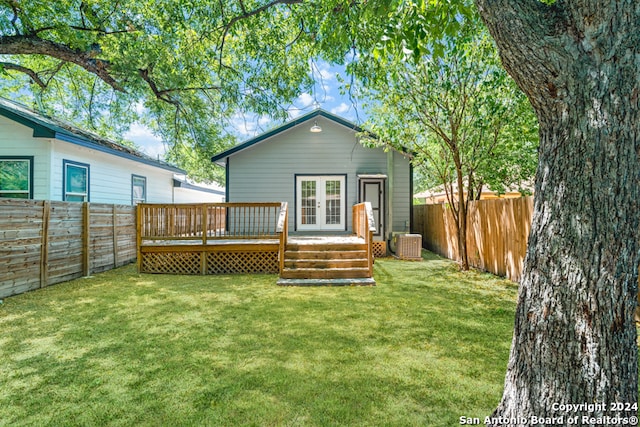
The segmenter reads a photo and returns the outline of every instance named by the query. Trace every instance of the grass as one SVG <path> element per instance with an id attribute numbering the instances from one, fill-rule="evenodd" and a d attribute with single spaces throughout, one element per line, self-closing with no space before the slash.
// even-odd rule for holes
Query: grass
<path id="1" fill-rule="evenodd" d="M 148 426 L 338 426 L 458 426 L 460 416 L 485 418 L 500 400 L 512 332 L 517 287 L 512 283 L 487 274 L 458 272 L 455 264 L 427 253 L 423 263 L 377 260 L 374 268 L 378 287 L 286 288 L 275 286 L 275 275 L 204 276 L 140 275 L 130 266 L 4 300 L 0 307 L 0 425 L 50 426 L 73 425 Z"/>

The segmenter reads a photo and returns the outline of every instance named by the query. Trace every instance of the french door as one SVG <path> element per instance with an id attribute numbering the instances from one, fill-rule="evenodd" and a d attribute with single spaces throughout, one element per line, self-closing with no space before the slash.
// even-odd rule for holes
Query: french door
<path id="1" fill-rule="evenodd" d="M 320 231 L 345 230 L 346 213 L 345 208 L 345 195 L 346 191 L 345 184 L 345 176 L 296 176 L 296 220 L 297 230 L 305 231 Z"/>

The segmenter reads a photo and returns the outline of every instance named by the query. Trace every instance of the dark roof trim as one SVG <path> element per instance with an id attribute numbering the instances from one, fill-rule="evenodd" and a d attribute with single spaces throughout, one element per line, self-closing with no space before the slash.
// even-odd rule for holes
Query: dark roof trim
<path id="1" fill-rule="evenodd" d="M 55 119 L 50 118 L 6 99 L 0 98 L 0 115 L 32 129 L 34 138 L 53 138 L 91 149 L 148 165 L 164 169 L 172 172 L 184 174 L 184 170 L 145 155 L 132 148 L 102 138 L 96 135 L 94 139 L 90 133 Z"/>
<path id="2" fill-rule="evenodd" d="M 23 116 L 9 109 L 5 108 L 6 105 L 0 104 L 0 115 L 5 117 L 20 124 L 30 128 L 33 130 L 33 137 L 55 138 L 55 132 L 49 127 L 44 126 L 33 120 L 30 120 Z"/>
<path id="3" fill-rule="evenodd" d="M 265 140 L 277 134 L 281 133 L 313 118 L 320 116 L 346 127 L 355 131 L 356 132 L 363 132 L 364 130 L 354 123 L 321 109 L 317 109 L 313 111 L 297 118 L 258 136 L 248 140 L 212 157 L 211 161 L 216 163 L 223 164 L 224 159 L 264 141 Z"/>
<path id="4" fill-rule="evenodd" d="M 128 151 L 122 151 L 94 142 L 90 140 L 67 133 L 56 133 L 54 137 L 59 140 L 63 141 L 104 153 L 113 155 L 140 163 L 164 169 L 176 173 L 183 174 L 187 173 L 184 170 L 166 163 L 154 160 L 150 158 L 140 156 Z"/>
<path id="5" fill-rule="evenodd" d="M 173 183 L 175 188 L 183 188 L 198 191 L 209 193 L 217 195 L 224 196 L 225 192 L 224 191 L 208 188 L 203 187 L 191 184 L 187 182 L 174 178 Z"/>

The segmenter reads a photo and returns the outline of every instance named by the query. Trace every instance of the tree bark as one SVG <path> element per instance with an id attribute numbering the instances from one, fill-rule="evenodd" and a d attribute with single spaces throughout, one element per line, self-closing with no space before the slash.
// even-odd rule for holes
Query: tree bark
<path id="1" fill-rule="evenodd" d="M 464 186 L 464 180 L 459 150 L 457 148 L 452 150 L 456 170 L 457 184 L 457 195 L 458 193 L 457 208 L 458 212 L 457 219 L 458 243 L 458 251 L 460 259 L 460 267 L 462 271 L 469 271 L 469 266 L 467 244 L 467 202 L 469 195 L 468 193 L 465 197 Z"/>
<path id="2" fill-rule="evenodd" d="M 513 340 L 502 401 L 493 415 L 492 426 L 512 425 L 510 418 L 586 416 L 597 418 L 606 416 L 637 417 L 638 381 L 638 351 L 634 313 L 637 305 L 638 267 L 640 260 L 640 111 L 638 100 L 640 89 L 640 5 L 634 0 L 603 1 L 585 0 L 559 1 L 550 7 L 535 0 L 475 0 L 481 15 L 498 45 L 504 66 L 528 97 L 537 114 L 540 125 L 539 163 L 536 177 L 533 221 L 519 294 Z M 584 406 L 570 413 L 559 404 L 582 404 L 604 403 L 602 407 Z M 613 411 L 610 405 L 616 402 L 628 405 Z M 597 425 L 595 420 L 581 425 Z"/>
<path id="3" fill-rule="evenodd" d="M 78 65 L 101 79 L 106 83 L 116 90 L 123 92 L 124 90 L 121 86 L 110 73 L 110 64 L 106 61 L 94 57 L 94 52 L 75 49 L 63 44 L 44 39 L 34 35 L 13 35 L 9 36 L 0 36 L 0 54 L 5 55 L 40 55 L 47 56 Z"/>

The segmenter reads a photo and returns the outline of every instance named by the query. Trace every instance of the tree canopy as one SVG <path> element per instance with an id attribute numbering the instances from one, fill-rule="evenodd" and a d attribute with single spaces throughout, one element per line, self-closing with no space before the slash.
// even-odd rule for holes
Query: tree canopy
<path id="1" fill-rule="evenodd" d="M 472 21 L 470 27 L 456 37 L 443 36 L 442 43 L 444 50 L 440 55 L 422 54 L 418 61 L 390 61 L 383 67 L 370 67 L 384 72 L 372 76 L 369 90 L 365 92 L 372 101 L 368 128 L 376 135 L 374 142 L 408 150 L 413 154 L 412 162 L 424 175 L 429 177 L 433 187 L 443 187 L 457 226 L 461 267 L 466 271 L 469 267 L 466 246 L 467 210 L 469 201 L 481 198 L 483 186 L 503 194 L 507 188 L 523 191 L 531 185 L 537 163 L 537 122 L 528 101 L 500 66 L 495 46 L 486 32 Z M 370 64 L 376 60 L 369 57 Z"/>
<path id="2" fill-rule="evenodd" d="M 120 139 L 133 122 L 142 121 L 168 144 L 168 160 L 188 169 L 195 178 L 210 179 L 217 177 L 208 161 L 211 155 L 236 142 L 228 130 L 231 117 L 239 112 L 268 115 L 276 120 L 286 118 L 286 107 L 299 93 L 312 85 L 309 70 L 309 60 L 320 56 L 333 63 L 350 62 L 350 71 L 356 70 L 360 53 L 375 51 L 383 45 L 387 51 L 413 52 L 416 56 L 428 50 L 441 51 L 439 35 L 455 33 L 461 27 L 461 20 L 471 9 L 467 2 L 426 3 L 407 0 L 354 2 L 350 0 L 325 0 L 317 2 L 298 0 L 238 0 L 219 2 L 200 0 L 54 0 L 46 2 L 24 2 L 0 0 L 0 73 L 0 93 L 64 118 L 109 137 Z M 435 38 L 425 32 L 425 21 L 430 21 L 429 30 L 437 32 Z"/>
<path id="3" fill-rule="evenodd" d="M 294 7 L 299 0 L 222 2 L 170 0 L 90 1 L 54 0 L 47 2 L 0 1 L 0 16 L 1 92 L 72 120 L 76 123 L 119 139 L 132 122 L 141 119 L 170 145 L 169 159 L 196 172 L 202 178 L 208 178 L 206 169 L 192 166 L 232 142 L 224 128 L 234 113 L 245 111 L 281 117 L 285 114 L 283 106 L 310 84 L 308 59 L 314 34 L 308 29 L 307 16 L 315 16 L 309 11 L 303 15 Z"/>

